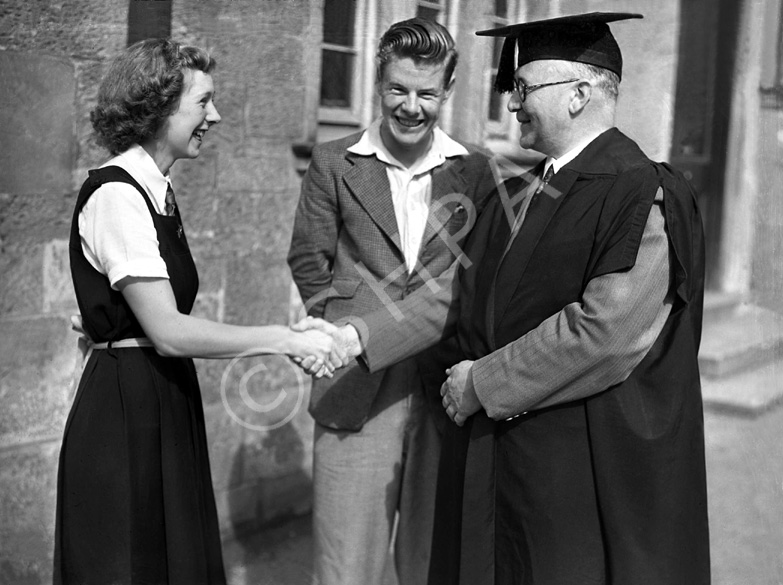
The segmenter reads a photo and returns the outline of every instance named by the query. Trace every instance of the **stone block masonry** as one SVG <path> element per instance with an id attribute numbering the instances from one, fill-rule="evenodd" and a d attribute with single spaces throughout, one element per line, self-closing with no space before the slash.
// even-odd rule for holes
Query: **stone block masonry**
<path id="1" fill-rule="evenodd" d="M 127 43 L 127 0 L 67 0 L 63 2 L 0 2 L 0 120 L 5 131 L 0 136 L 0 451 L 0 582 L 46 583 L 51 579 L 57 462 L 64 424 L 74 393 L 73 381 L 80 365 L 76 334 L 70 330 L 69 316 L 77 312 L 70 276 L 67 241 L 75 196 L 89 169 L 99 166 L 108 155 L 92 141 L 89 114 L 108 63 Z M 222 122 L 208 134 L 199 161 L 180 161 L 171 169 L 186 228 L 202 281 L 195 311 L 200 316 L 239 324 L 288 323 L 292 285 L 285 259 L 299 186 L 291 144 L 311 140 L 315 134 L 317 71 L 313 71 L 320 40 L 311 30 L 321 3 L 314 0 L 255 1 L 251 0 L 219 0 L 198 3 L 172 2 L 172 37 L 209 48 L 219 63 L 214 75 Z M 283 357 L 235 363 L 230 360 L 198 360 L 222 533 L 226 539 L 260 527 L 279 517 L 309 511 L 312 421 L 306 411 L 310 382 L 298 377 Z M 245 395 L 225 386 L 224 379 L 237 383 L 246 379 Z"/>

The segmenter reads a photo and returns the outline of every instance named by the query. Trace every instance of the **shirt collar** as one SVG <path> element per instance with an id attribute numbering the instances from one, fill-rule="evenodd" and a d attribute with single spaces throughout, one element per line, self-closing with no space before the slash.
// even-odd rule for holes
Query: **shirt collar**
<path id="1" fill-rule="evenodd" d="M 155 201 L 160 210 L 164 208 L 167 189 L 171 182 L 169 174 L 163 175 L 150 155 L 139 144 L 134 144 L 102 166 L 119 166 L 130 173 Z"/>
<path id="2" fill-rule="evenodd" d="M 557 173 L 562 168 L 577 157 L 596 137 L 592 136 L 579 143 L 573 148 L 558 158 L 550 157 L 546 157 L 545 170 L 551 165 L 553 168 L 553 173 Z"/>
<path id="3" fill-rule="evenodd" d="M 458 156 L 464 156 L 469 154 L 466 148 L 451 138 L 437 126 L 433 130 L 433 139 L 429 150 L 425 156 L 409 169 L 405 169 L 414 174 L 422 174 L 442 164 L 448 158 Z M 364 132 L 357 143 L 351 146 L 347 150 L 352 153 L 364 156 L 375 156 L 383 163 L 404 169 L 406 168 L 388 151 L 381 138 L 380 129 L 382 118 L 377 118 Z"/>

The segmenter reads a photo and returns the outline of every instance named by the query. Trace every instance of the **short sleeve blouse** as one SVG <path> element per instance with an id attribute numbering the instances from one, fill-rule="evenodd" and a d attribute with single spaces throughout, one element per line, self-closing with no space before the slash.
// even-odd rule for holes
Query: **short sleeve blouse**
<path id="1" fill-rule="evenodd" d="M 147 206 L 138 192 L 131 184 L 114 182 L 102 185 L 88 200 L 79 215 L 79 230 L 83 251 L 88 262 L 97 270 L 108 277 L 112 288 L 117 289 L 117 283 L 125 277 L 148 277 L 169 278 L 165 263 L 160 254 L 156 231 Z M 142 147 L 135 145 L 101 166 L 119 166 L 128 172 L 145 190 L 157 212 L 161 213 L 165 206 L 165 197 L 170 178 L 162 174 L 152 158 Z"/>

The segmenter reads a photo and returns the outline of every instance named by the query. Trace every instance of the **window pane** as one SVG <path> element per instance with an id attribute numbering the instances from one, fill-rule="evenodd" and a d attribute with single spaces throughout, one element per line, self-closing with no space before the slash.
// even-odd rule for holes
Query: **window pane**
<path id="1" fill-rule="evenodd" d="M 508 17 L 508 6 L 506 0 L 495 0 L 495 10 L 494 12 L 495 16 L 506 18 Z"/>
<path id="2" fill-rule="evenodd" d="M 323 13 L 323 42 L 328 43 L 335 44 L 347 47 L 353 47 L 354 41 L 353 35 L 354 21 L 354 12 L 355 0 L 326 0 Z"/>
<path id="3" fill-rule="evenodd" d="M 423 6 L 418 6 L 417 11 L 417 16 L 426 19 L 438 22 L 441 11 L 437 9 L 432 8 Z"/>
<path id="4" fill-rule="evenodd" d="M 351 88 L 353 60 L 353 55 L 324 49 L 322 55 L 321 88 L 320 105 L 328 107 L 342 107 L 347 108 L 351 107 Z"/>

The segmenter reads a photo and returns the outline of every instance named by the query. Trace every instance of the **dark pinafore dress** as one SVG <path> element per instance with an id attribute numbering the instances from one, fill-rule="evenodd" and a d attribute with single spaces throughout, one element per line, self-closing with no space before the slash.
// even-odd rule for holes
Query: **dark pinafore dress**
<path id="1" fill-rule="evenodd" d="M 87 363 L 66 424 L 59 463 L 54 564 L 54 584 L 155 584 L 188 585 L 225 583 L 218 523 L 210 472 L 202 402 L 192 359 L 162 357 L 151 347 L 111 348 L 93 351 Z M 110 287 L 109 279 L 94 269 L 83 255 L 78 227 L 78 215 L 96 188 L 108 182 L 126 182 L 136 187 L 151 213 L 179 311 L 189 314 L 198 290 L 198 275 L 177 213 L 174 217 L 158 215 L 143 189 L 119 166 L 91 171 L 78 196 L 70 233 L 70 257 L 73 282 L 86 333 L 97 343 L 144 337 L 144 332 L 121 294 Z"/>

